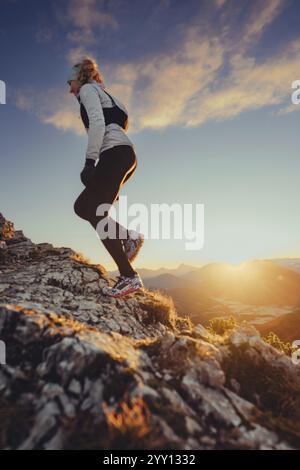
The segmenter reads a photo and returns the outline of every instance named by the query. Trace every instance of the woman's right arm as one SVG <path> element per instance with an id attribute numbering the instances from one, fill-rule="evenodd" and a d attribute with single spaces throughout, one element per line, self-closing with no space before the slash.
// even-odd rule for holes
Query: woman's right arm
<path id="1" fill-rule="evenodd" d="M 105 132 L 105 121 L 102 107 L 99 95 L 97 91 L 91 84 L 87 83 L 82 86 L 80 90 L 80 96 L 81 102 L 85 108 L 89 119 L 88 139 L 88 143 L 86 153 L 86 159 L 91 159 L 98 160 Z"/>

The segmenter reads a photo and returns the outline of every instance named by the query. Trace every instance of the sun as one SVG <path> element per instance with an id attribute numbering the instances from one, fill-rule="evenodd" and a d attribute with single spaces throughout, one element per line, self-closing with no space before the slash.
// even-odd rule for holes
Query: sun
<path id="1" fill-rule="evenodd" d="M 243 262 L 237 265 L 232 264 L 228 266 L 228 269 L 234 272 L 239 272 L 244 271 L 248 269 L 249 269 L 249 267 L 248 263 Z"/>

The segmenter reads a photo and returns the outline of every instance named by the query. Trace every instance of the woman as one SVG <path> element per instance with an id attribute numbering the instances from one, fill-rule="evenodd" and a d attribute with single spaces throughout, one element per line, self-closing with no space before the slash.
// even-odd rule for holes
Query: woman
<path id="1" fill-rule="evenodd" d="M 114 202 L 119 199 L 119 192 L 124 183 L 134 174 L 137 164 L 137 159 L 133 144 L 124 132 L 128 126 L 128 114 L 124 105 L 114 97 L 106 92 L 102 77 L 95 61 L 87 57 L 81 62 L 72 67 L 67 81 L 70 86 L 70 93 L 75 95 L 80 104 L 80 111 L 82 120 L 88 134 L 88 141 L 85 164 L 80 176 L 85 188 L 78 197 L 74 204 L 75 213 L 81 218 L 90 222 L 97 234 L 117 265 L 120 274 L 117 278 L 113 287 L 105 287 L 101 290 L 106 296 L 119 297 L 136 291 L 144 287 L 138 272 L 133 269 L 131 262 L 136 256 L 144 241 L 143 235 L 133 230 L 128 230 L 109 216 L 109 209 Z M 106 204 L 104 213 L 96 209 L 102 204 Z M 107 238 L 104 234 L 104 230 L 107 226 L 109 229 Z M 98 163 L 94 165 L 98 158 Z"/>

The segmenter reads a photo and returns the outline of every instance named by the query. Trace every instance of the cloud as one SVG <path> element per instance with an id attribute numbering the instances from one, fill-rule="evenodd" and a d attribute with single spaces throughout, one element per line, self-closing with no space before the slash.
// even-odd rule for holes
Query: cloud
<path id="1" fill-rule="evenodd" d="M 23 92 L 18 92 L 15 97 L 15 105 L 20 109 L 24 111 L 30 111 L 30 110 L 32 107 L 30 100 L 26 96 L 21 93 Z"/>
<path id="2" fill-rule="evenodd" d="M 258 40 L 258 39 L 266 27 L 273 22 L 276 17 L 280 14 L 286 4 L 286 0 L 264 0 L 264 2 L 257 1 L 252 2 L 252 10 L 247 24 L 243 35 L 244 41 L 248 41 L 252 39 Z"/>
<path id="3" fill-rule="evenodd" d="M 93 55 L 88 52 L 88 49 L 85 48 L 81 46 L 77 47 L 75 47 L 70 49 L 67 54 L 67 61 L 72 65 L 73 65 L 83 59 L 81 58 L 88 55 L 90 57 Z"/>
<path id="4" fill-rule="evenodd" d="M 263 60 L 256 58 L 251 50 L 250 45 L 257 42 L 265 30 L 280 13 L 285 4 L 284 0 L 267 0 L 263 2 L 255 1 L 251 3 L 251 13 L 244 22 L 239 23 L 238 37 L 233 48 L 232 41 L 224 39 L 224 29 L 213 31 L 209 28 L 204 30 L 196 19 L 193 24 L 180 28 L 173 51 L 159 52 L 151 56 L 116 65 L 102 63 L 101 68 L 108 90 L 125 104 L 129 112 L 130 118 L 129 132 L 137 132 L 149 128 L 160 130 L 172 125 L 187 127 L 199 126 L 211 120 L 218 121 L 233 118 L 246 111 L 275 106 L 280 108 L 276 113 L 283 114 L 293 111 L 290 107 L 291 83 L 299 77 L 300 63 L 300 38 L 280 48 L 275 55 Z M 78 115 L 78 103 L 74 102 L 70 104 L 71 97 L 66 98 L 66 93 L 60 90 L 45 93 L 46 102 L 32 107 L 36 110 L 43 110 L 39 115 L 42 122 L 53 125 L 58 129 L 71 130 L 80 135 L 85 133 Z M 95 24 L 88 16 L 94 0 L 84 0 L 86 12 L 78 22 L 73 15 L 72 20 L 77 27 L 89 29 Z M 84 44 L 79 46 L 75 46 L 69 51 L 68 60 L 74 64 L 86 51 Z M 233 4 L 228 0 L 224 4 L 220 15 L 228 32 L 237 25 L 232 25 L 232 18 L 223 14 Z M 19 107 L 25 109 L 29 104 L 19 98 Z M 209 18 L 204 18 L 207 23 Z"/>
<path id="5" fill-rule="evenodd" d="M 209 84 L 216 79 L 223 62 L 223 52 L 222 45 L 217 41 L 203 40 L 199 43 L 192 30 L 189 35 L 181 50 L 177 51 L 172 54 L 162 54 L 147 63 L 139 64 L 139 76 L 147 79 L 148 84 L 139 95 L 133 94 L 135 98 L 133 106 L 133 121 L 137 121 L 140 128 L 161 128 L 181 122 L 194 96 L 204 91 Z"/>
<path id="6" fill-rule="evenodd" d="M 101 34 L 107 30 L 114 31 L 118 29 L 119 24 L 114 15 L 107 11 L 109 6 L 105 0 L 67 0 L 64 2 L 59 2 L 52 4 L 55 16 L 57 20 L 56 28 L 61 27 L 61 33 L 65 39 L 62 47 L 65 51 L 66 58 L 69 63 L 73 64 L 81 60 L 85 56 L 93 56 L 93 50 L 97 48 L 101 39 Z"/>
<path id="7" fill-rule="evenodd" d="M 290 103 L 291 95 L 291 84 L 297 75 L 297 72 L 300 68 L 300 39 L 293 44 L 287 47 L 284 53 L 270 59 L 261 64 L 257 64 L 255 58 L 250 58 L 246 59 L 241 56 L 236 56 L 232 58 L 231 63 L 232 67 L 228 76 L 223 82 L 218 89 L 213 92 L 206 90 L 203 96 L 200 95 L 191 109 L 185 120 L 187 126 L 198 126 L 209 120 L 222 120 L 235 117 L 241 113 L 247 111 L 277 105 L 283 105 Z"/>
<path id="8" fill-rule="evenodd" d="M 96 26 L 103 26 L 116 27 L 118 23 L 116 21 L 110 14 L 102 12 L 99 7 L 102 7 L 103 2 L 94 0 L 70 0 L 68 7 L 68 11 L 69 19 L 73 22 L 74 26 L 82 30 L 90 31 Z"/>
<path id="9" fill-rule="evenodd" d="M 37 117 L 39 121 L 45 124 L 49 124 L 63 131 L 72 131 L 79 135 L 83 135 L 86 133 L 81 120 L 79 113 L 78 105 L 70 94 L 59 88 L 53 88 L 48 90 L 38 91 L 34 88 L 30 86 L 23 89 L 16 89 L 11 92 L 11 99 L 18 108 L 31 114 Z"/>
<path id="10" fill-rule="evenodd" d="M 135 123 L 135 129 L 151 128 L 160 129 L 170 125 L 190 127 L 199 126 L 208 121 L 230 119 L 244 112 L 269 106 L 284 105 L 290 102 L 290 83 L 297 78 L 297 72 L 300 68 L 300 40 L 297 40 L 283 48 L 274 56 L 262 63 L 253 56 L 247 53 L 249 41 L 256 42 L 259 36 L 272 22 L 282 10 L 285 4 L 283 0 L 267 0 L 261 8 L 261 2 L 253 2 L 252 14 L 245 24 L 240 24 L 240 39 L 233 50 L 231 43 L 223 40 L 223 35 L 209 34 L 205 37 L 200 29 L 195 24 L 185 29 L 181 47 L 173 53 L 159 54 L 152 59 L 135 65 L 139 75 L 133 87 L 135 88 L 142 76 L 146 84 L 142 91 L 132 93 L 132 119 Z"/>
<path id="11" fill-rule="evenodd" d="M 280 116 L 281 115 L 289 114 L 295 112 L 300 111 L 300 104 L 296 105 L 294 104 L 290 104 L 290 105 L 277 111 L 276 115 Z"/>
<path id="12" fill-rule="evenodd" d="M 215 4 L 217 7 L 218 8 L 224 7 L 223 6 L 226 2 L 228 0 L 214 0 Z"/>
<path id="13" fill-rule="evenodd" d="M 99 39 L 99 35 L 104 29 L 116 30 L 119 24 L 113 15 L 105 11 L 106 5 L 104 0 L 67 0 L 64 2 L 59 2 L 51 3 L 51 7 L 54 13 L 55 18 L 57 22 L 44 19 L 38 23 L 37 30 L 35 36 L 38 43 L 49 43 L 60 34 L 62 34 L 66 43 L 62 46 L 67 49 L 67 56 L 74 54 L 81 48 L 87 54 L 86 48 L 96 44 Z M 59 25 L 63 29 L 59 32 Z"/>
<path id="14" fill-rule="evenodd" d="M 114 30 L 118 28 L 118 23 L 114 16 L 109 13 L 104 11 L 105 3 L 103 0 L 68 0 L 66 4 L 56 6 L 56 14 L 59 21 L 62 25 L 72 29 L 66 34 L 66 38 L 69 42 L 79 46 L 86 46 L 95 43 L 99 40 L 98 34 L 100 30 L 109 28 Z"/>
<path id="15" fill-rule="evenodd" d="M 46 124 L 51 124 L 56 128 L 60 130 L 67 131 L 71 130 L 78 135 L 84 135 L 85 131 L 81 120 L 78 119 L 78 116 L 75 115 L 73 110 L 64 108 L 47 117 L 46 116 L 42 117 L 42 122 Z"/>

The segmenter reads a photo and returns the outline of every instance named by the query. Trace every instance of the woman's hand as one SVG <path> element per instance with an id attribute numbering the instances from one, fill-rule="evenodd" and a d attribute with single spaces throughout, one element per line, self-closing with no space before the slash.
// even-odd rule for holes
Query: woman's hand
<path id="1" fill-rule="evenodd" d="M 83 169 L 80 174 L 80 177 L 82 182 L 86 187 L 90 185 L 91 181 L 92 182 L 95 171 L 95 160 L 93 159 L 87 158 Z"/>

